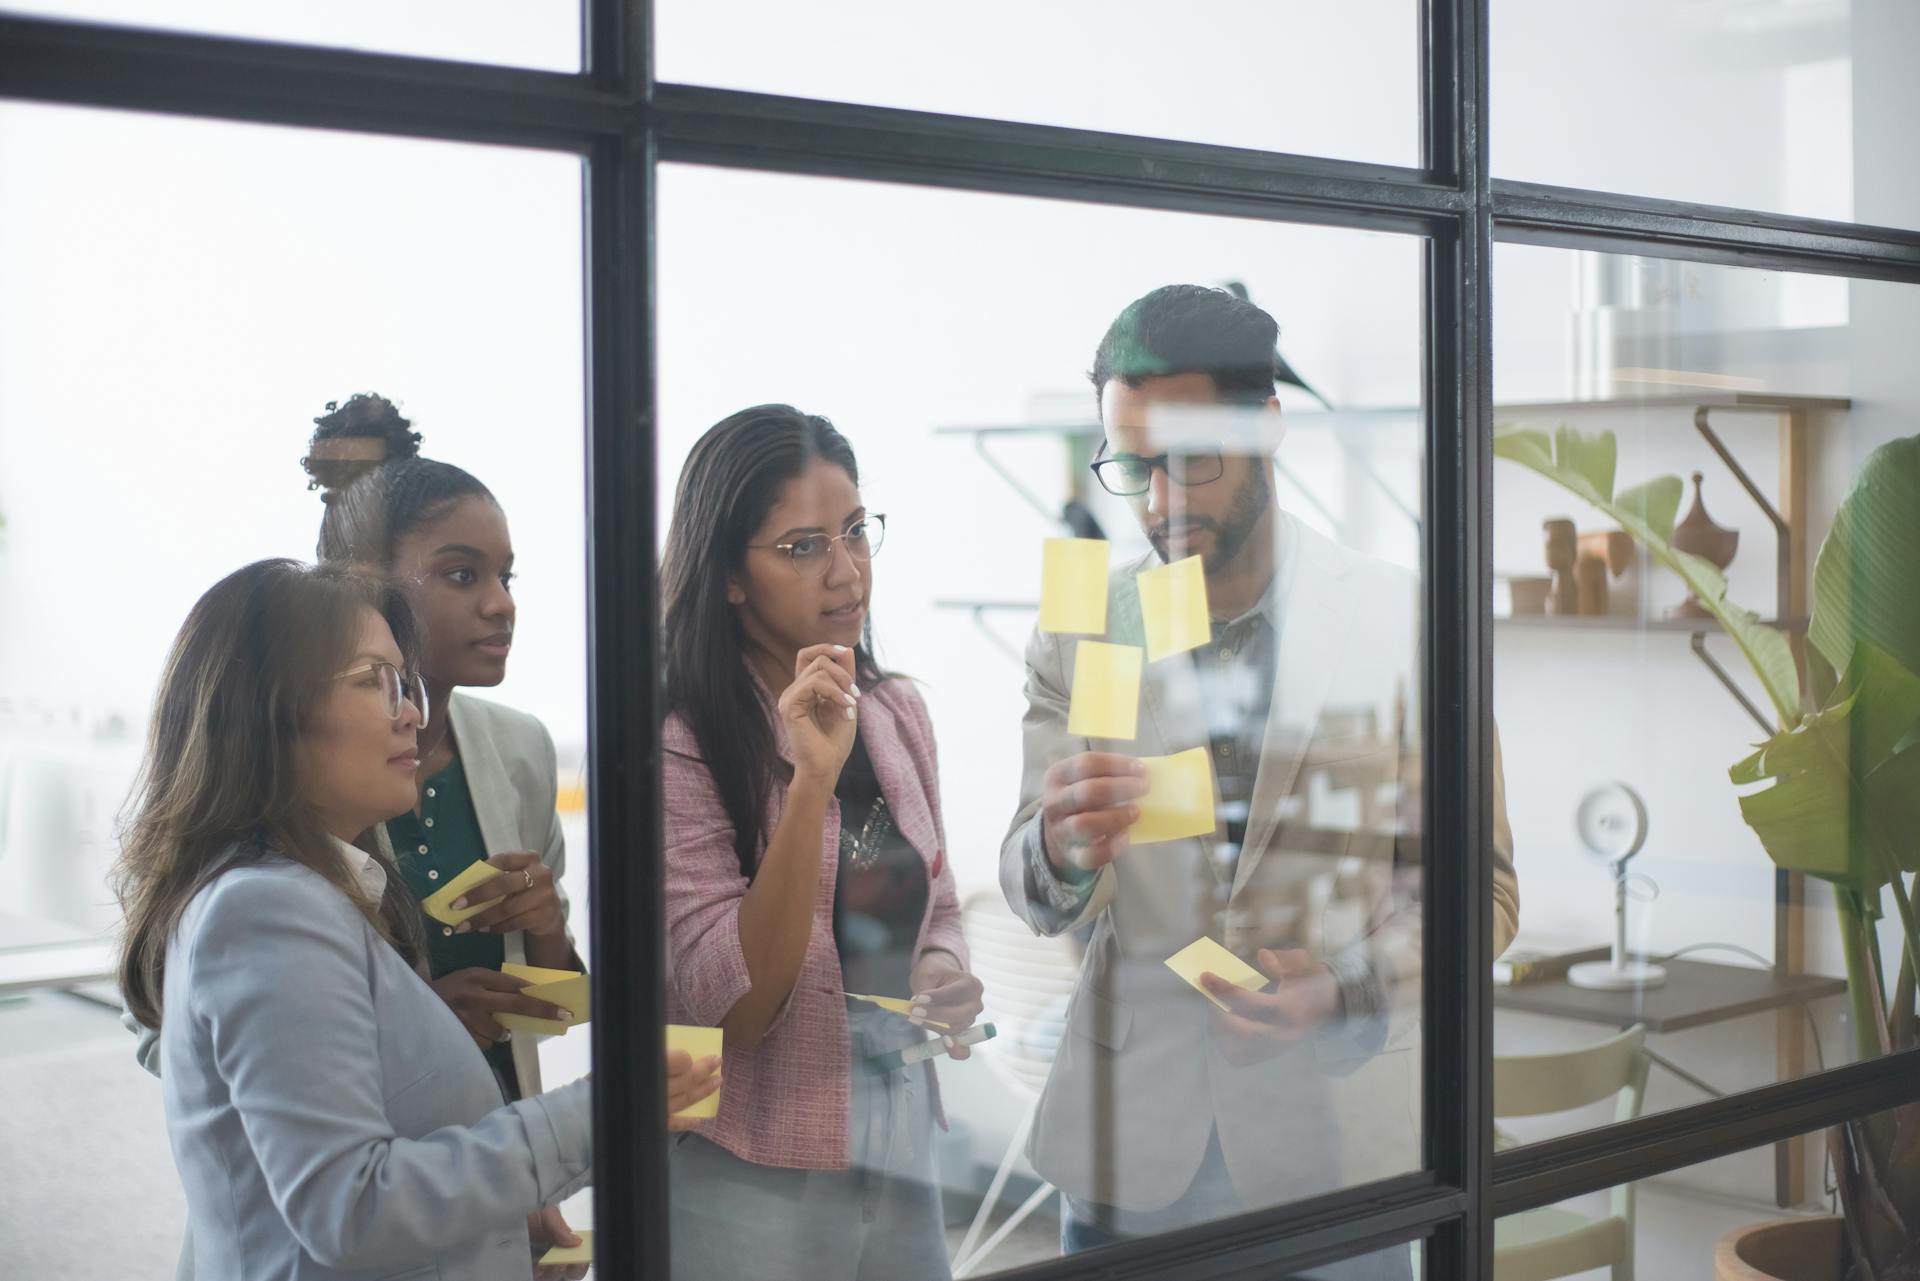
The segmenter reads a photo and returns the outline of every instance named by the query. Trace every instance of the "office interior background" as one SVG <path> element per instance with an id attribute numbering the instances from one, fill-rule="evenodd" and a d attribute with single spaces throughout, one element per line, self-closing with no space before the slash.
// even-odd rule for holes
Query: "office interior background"
<path id="1" fill-rule="evenodd" d="M 1467 421 L 1614 433 L 1619 486 L 1673 474 L 1717 526 L 1738 532 L 1727 594 L 1764 617 L 1804 626 L 1811 564 L 1860 465 L 1878 445 L 1920 432 L 1920 173 L 1912 163 L 1920 12 L 1904 0 L 1634 0 L 1598 8 L 1553 0 L 1462 5 L 1485 44 L 1485 162 L 1517 207 L 1550 188 L 1616 194 L 1670 220 L 1560 236 L 1492 233 L 1488 339 L 1435 342 L 1429 238 L 1275 192 L 1269 205 L 1012 191 L 1010 181 L 758 156 L 743 125 L 733 164 L 665 146 L 645 198 L 654 238 L 645 381 L 659 533 L 685 452 L 704 428 L 741 406 L 779 400 L 831 418 L 859 450 L 867 506 L 889 516 L 874 613 L 882 660 L 918 678 L 939 735 L 948 845 L 971 927 L 999 938 L 999 848 L 1017 800 L 1023 649 L 1039 590 L 1040 550 L 1070 499 L 1085 503 L 1123 555 L 1146 545 L 1082 466 L 1099 430 L 1085 370 L 1115 311 L 1160 283 L 1236 284 L 1280 322 L 1280 351 L 1307 387 L 1282 387 L 1281 504 L 1325 535 L 1425 575 L 1436 524 L 1491 552 L 1476 574 L 1521 892 L 1521 937 L 1484 989 L 1494 1057 L 1572 1052 L 1643 1027 L 1645 1088 L 1544 1117 L 1488 1119 L 1499 1151 L 1807 1078 L 1855 1059 L 1832 892 L 1820 880 L 1781 877 L 1744 818 L 1726 770 L 1766 735 L 1745 705 L 1765 698 L 1718 625 L 1685 614 L 1686 586 L 1636 548 L 1622 550 L 1599 610 L 1540 609 L 1544 521 L 1604 533 L 1603 513 L 1513 460 L 1493 458 L 1485 510 L 1429 510 L 1437 438 L 1431 361 L 1488 362 L 1492 410 Z M 356 390 L 392 396 L 439 456 L 487 480 L 513 524 L 521 622 L 503 701 L 539 714 L 558 742 L 576 932 L 586 956 L 597 865 L 653 854 L 590 828 L 590 434 L 594 204 L 574 151 L 420 136 L 401 120 L 256 121 L 244 104 L 137 110 L 107 81 L 100 102 L 25 65 L 53 20 L 577 74 L 592 21 L 571 4 L 12 0 L 0 32 L 0 1098 L 0 1248 L 21 1276 L 170 1277 L 184 1219 L 154 1082 L 138 1069 L 106 976 L 118 914 L 104 880 L 165 647 L 191 602 L 220 574 L 261 555 L 311 556 L 320 507 L 298 467 L 314 415 Z M 1415 3 L 973 4 L 656 0 L 646 47 L 657 82 L 1196 144 L 1199 162 L 1372 182 L 1382 166 L 1420 173 L 1431 14 Z M 1747 1223 L 1833 1212 L 1825 1114 L 1777 1143 L 1703 1140 L 1702 1156 L 1638 1178 L 1622 1231 L 1645 1278 L 1713 1276 L 1715 1242 Z M 1001 1039 L 941 1072 L 953 1124 L 938 1150 L 957 1260 L 1042 1186 L 1016 1153 L 985 1231 L 967 1232 L 1021 1125 L 1058 1024 L 1020 1010 L 1000 1014 Z M 1614 873 L 1578 823 L 1583 801 L 1617 783 L 1640 799 L 1646 833 L 1625 875 L 1628 951 L 1669 964 L 1667 986 L 1599 996 L 1524 968 L 1613 940 Z M 1350 1188 L 1434 1170 L 1428 1050 L 1417 1036 L 1353 1088 L 1379 1091 L 1381 1132 L 1353 1137 Z M 980 1274 L 1056 1258 L 1058 1212 L 1046 1197 L 973 1265 Z M 1425 1276 L 1494 1254 L 1449 1246 L 1438 1213 L 1379 1230 L 1422 1239 Z M 604 1015 L 542 1048 L 550 1081 L 587 1071 Z M 1495 1153 L 1454 1230 L 1473 1234 L 1499 1204 Z M 1622 1202 L 1596 1183 L 1557 1208 L 1604 1221 Z M 1875 1077 L 1857 1112 L 1920 1095 Z M 1336 815 L 1360 803 L 1330 782 L 1314 802 Z M 1286 1249 L 1290 1227 L 1277 1211 L 1259 1239 Z M 595 1222 L 591 1193 L 567 1213 Z"/>

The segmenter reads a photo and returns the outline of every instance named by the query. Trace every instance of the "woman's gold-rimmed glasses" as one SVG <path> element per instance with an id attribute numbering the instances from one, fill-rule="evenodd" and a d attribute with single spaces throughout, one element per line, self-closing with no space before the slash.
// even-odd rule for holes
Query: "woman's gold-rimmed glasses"
<path id="1" fill-rule="evenodd" d="M 839 535 L 812 534 L 787 542 L 747 545 L 785 552 L 796 573 L 803 577 L 823 577 L 833 559 L 833 544 L 842 542 L 850 558 L 857 563 L 869 562 L 884 542 L 886 525 L 885 514 L 872 513 L 852 523 Z"/>

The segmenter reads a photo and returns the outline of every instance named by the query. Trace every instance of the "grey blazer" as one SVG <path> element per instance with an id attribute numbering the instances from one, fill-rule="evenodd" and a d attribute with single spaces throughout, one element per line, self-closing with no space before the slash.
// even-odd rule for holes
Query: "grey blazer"
<path id="1" fill-rule="evenodd" d="M 190 902 L 168 949 L 161 1042 L 164 1104 L 171 1144 L 186 1193 L 195 1271 L 201 1281 L 303 1281 L 349 1277 L 525 1281 L 531 1263 L 525 1216 L 570 1195 L 591 1180 L 590 1093 L 585 1081 L 503 1106 L 496 1080 L 458 1019 L 337 888 L 302 865 L 271 858 L 225 872 Z"/>
<path id="2" fill-rule="evenodd" d="M 1028 646 L 1022 796 L 1001 852 L 1001 884 L 1012 910 L 1040 934 L 1058 934 L 1090 922 L 1094 932 L 1030 1136 L 1028 1158 L 1043 1176 L 1075 1197 L 1134 1211 L 1163 1208 L 1188 1188 L 1215 1132 L 1236 1190 L 1251 1209 L 1418 1167 L 1418 1015 L 1421 954 L 1419 886 L 1404 874 L 1403 829 L 1374 802 L 1416 782 L 1390 731 L 1403 715 L 1418 719 L 1419 583 L 1404 571 L 1337 545 L 1282 512 L 1275 689 L 1251 799 L 1245 846 L 1231 872 L 1208 856 L 1216 835 L 1132 849 L 1104 870 L 1073 911 L 1056 908 L 1034 871 L 1045 772 L 1055 761 L 1089 749 L 1158 756 L 1208 744 L 1206 718 L 1192 664 L 1179 658 L 1145 665 L 1137 740 L 1090 740 L 1067 731 L 1076 637 L 1035 632 Z M 1250 962 L 1258 948 L 1308 948 L 1343 972 L 1358 974 L 1369 997 L 1364 1015 L 1252 1066 L 1229 1063 L 1211 1038 L 1208 1002 L 1164 967 L 1164 959 L 1205 933 Z M 1496 755 L 1496 838 L 1491 851 L 1496 952 L 1512 937 L 1519 899 Z M 1109 640 L 1138 644 L 1142 629 L 1135 573 L 1157 562 L 1149 555 L 1109 579 Z M 1316 815 L 1313 787 L 1328 783 L 1360 799 L 1346 821 Z M 1348 726 L 1369 719 L 1385 733 L 1356 736 Z"/>
<path id="3" fill-rule="evenodd" d="M 538 853 L 553 875 L 564 912 L 570 914 L 570 905 L 561 882 L 565 869 L 565 846 L 557 810 L 557 766 L 554 745 L 542 722 L 530 714 L 456 692 L 449 701 L 448 715 L 460 753 L 487 855 L 526 851 Z M 541 1086 L 537 1036 L 523 1034 L 511 1043 L 515 1068 L 523 1096 L 539 1093 Z M 122 1023 L 137 1035 L 136 1058 L 149 1072 L 159 1075 L 159 1033 L 138 1023 L 130 1013 L 123 1013 Z M 526 963 L 524 932 L 505 935 L 506 963 Z M 394 855 L 384 824 L 375 827 L 374 840 L 391 864 Z M 191 1270 L 183 1265 L 180 1277 L 191 1276 Z"/>

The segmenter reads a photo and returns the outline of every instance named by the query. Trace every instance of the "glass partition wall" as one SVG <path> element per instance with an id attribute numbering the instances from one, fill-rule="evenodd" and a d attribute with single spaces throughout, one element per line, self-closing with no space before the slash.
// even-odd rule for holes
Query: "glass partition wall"
<path id="1" fill-rule="evenodd" d="M 1619 119 L 1552 68 L 1578 33 L 1501 3 L 1384 4 L 1332 20 L 1303 5 L 1111 17 L 867 10 L 769 36 L 779 14 L 602 0 L 517 14 L 518 36 L 301 20 L 270 28 L 220 7 L 33 4 L 0 19 L 0 184 L 11 288 L 0 314 L 0 650 L 10 711 L 0 872 L 22 883 L 0 1069 L 33 1102 L 70 1048 L 115 1091 L 113 1049 L 75 1026 L 116 922 L 97 871 L 46 846 L 45 757 L 48 707 L 111 711 L 150 695 L 169 594 L 123 629 L 101 616 L 118 568 L 141 590 L 288 550 L 274 514 L 243 496 L 134 517 L 155 576 L 100 548 L 53 569 L 201 451 L 238 476 L 293 405 L 403 377 L 420 427 L 458 418 L 543 563 L 527 595 L 557 629 L 525 689 L 561 743 L 553 806 L 579 863 L 574 936 L 593 981 L 591 1026 L 543 1047 L 553 1075 L 593 1069 L 594 1193 L 566 1206 L 603 1277 L 665 1277 L 702 1241 L 744 1274 L 900 1274 L 1487 1277 L 1549 1206 L 1602 1221 L 1636 1182 L 1808 1207 L 1833 1175 L 1844 1211 L 1873 1199 L 1821 1136 L 1867 1144 L 1915 1102 L 1908 853 L 1856 839 L 1845 803 L 1812 835 L 1772 813 L 1805 783 L 1779 735 L 1862 687 L 1902 689 L 1897 618 L 1864 649 L 1821 620 L 1821 550 L 1854 519 L 1856 476 L 1897 472 L 1916 394 L 1900 350 L 1920 269 L 1896 52 L 1920 41 L 1901 5 L 1717 7 L 1672 18 L 1672 58 L 1717 69 L 1752 111 L 1689 109 L 1668 150 L 1723 149 L 1727 165 L 1689 176 L 1662 151 L 1544 145 Z M 778 844 L 824 865 L 842 816 L 894 812 L 893 833 L 836 842 L 862 893 L 899 859 L 905 900 L 814 890 L 813 935 L 775 984 L 750 896 L 777 862 L 705 766 L 674 607 L 693 586 L 774 703 L 799 639 L 848 630 L 856 733 L 810 719 L 872 782 L 819 781 L 787 730 L 782 806 L 833 816 Z M 818 445 L 823 417 L 856 457 L 777 474 L 732 526 L 702 524 L 689 485 L 737 507 L 746 482 L 713 477 L 719 427 L 780 405 Z M 869 1192 L 917 1227 L 765 1248 L 780 1171 L 811 1166 L 840 1179 L 819 1220 L 866 1224 Z M 7 1122 L 7 1149 L 38 1152 L 36 1184 L 83 1186 L 108 1118 Z M 669 1125 L 663 1050 L 690 1032 L 728 1063 L 714 1120 Z M 145 1185 L 177 1206 L 151 1084 L 125 1085 Z M 171 1218 L 76 1233 L 170 1270 Z M 1525 1088 L 1559 1057 L 1619 1082 L 1579 1098 Z M 763 1045 L 812 1035 L 818 1072 L 782 1075 Z M 0 1176 L 9 1239 L 47 1210 Z M 1197 348 L 1157 309 L 1185 297 L 1207 316 Z M 1718 1024 L 1674 1013 L 1701 966 Z M 72 1276 L 100 1261 L 60 1240 L 33 1257 Z M 1684 528 L 1717 580 L 1659 559 Z M 111 852 L 106 791 L 75 840 Z M 1889 723 L 1853 745 L 1898 761 L 1905 730 Z M 1084 804 L 1080 777 L 1153 780 Z M 1260 370 L 1214 352 L 1239 325 Z M 1779 638 L 1751 641 L 1716 585 Z M 1647 1252 L 1707 1266 L 1692 1237 Z M 570 392 L 550 372 L 578 351 L 585 370 Z M 325 296 L 329 323 L 286 297 Z"/>

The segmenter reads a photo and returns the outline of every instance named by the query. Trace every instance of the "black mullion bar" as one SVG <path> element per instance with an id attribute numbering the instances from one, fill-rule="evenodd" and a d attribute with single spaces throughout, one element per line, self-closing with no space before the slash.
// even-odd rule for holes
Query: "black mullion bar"
<path id="1" fill-rule="evenodd" d="M 1187 1228 L 1095 1251 L 1050 1260 L 998 1273 L 1012 1281 L 1125 1281 L 1130 1278 L 1151 1278 L 1155 1281 L 1227 1281 L 1231 1278 L 1288 1276 L 1302 1269 L 1411 1241 L 1432 1233 L 1461 1214 L 1465 1203 L 1459 1191 L 1438 1187 L 1429 1173 L 1412 1173 L 1362 1188 L 1349 1189 L 1280 1207 Z"/>
<path id="2" fill-rule="evenodd" d="M 584 151 L 598 138 L 625 131 L 631 114 L 618 94 L 594 87 L 580 76 L 508 67 L 479 66 L 431 59 L 14 17 L 0 17 L 0 98 L 189 115 L 253 123 L 348 129 L 367 132 Z"/>
<path id="3" fill-rule="evenodd" d="M 1493 1215 L 1507 1215 L 1771 1143 L 1832 1124 L 1920 1100 L 1920 1051 L 1907 1051 L 1714 1100 L 1501 1153 L 1494 1159 Z"/>
<path id="4" fill-rule="evenodd" d="M 653 283 L 655 160 L 642 106 L 622 114 L 623 132 L 598 139 L 588 153 L 588 390 L 591 415 L 588 443 L 589 700 L 589 792 L 595 1010 L 593 1041 L 593 1206 L 595 1273 L 609 1277 L 670 1277 L 666 1159 L 666 956 L 660 791 L 659 626 L 655 548 L 657 473 Z M 643 104 L 651 83 L 651 5 L 645 0 L 586 0 L 584 64 L 592 84 L 627 104 Z"/>
<path id="5" fill-rule="evenodd" d="M 1492 236 L 1484 123 L 1487 117 L 1487 0 L 1428 0 L 1421 9 L 1424 52 L 1423 157 L 1431 170 L 1457 184 L 1466 203 L 1449 233 L 1429 241 L 1426 318 L 1428 435 L 1425 568 L 1426 593 L 1423 830 L 1425 1064 L 1424 1117 L 1429 1161 L 1438 1180 L 1460 1190 L 1463 1215 L 1438 1229 L 1425 1262 L 1432 1281 L 1476 1279 L 1491 1275 L 1493 1227 L 1487 1204 L 1492 1175 L 1491 876 L 1486 854 L 1492 843 L 1491 594 L 1491 350 L 1489 273 Z"/>
<path id="6" fill-rule="evenodd" d="M 589 639 L 592 965 L 595 971 L 594 1095 L 596 1274 L 616 1278 L 670 1277 L 664 1054 L 665 1003 L 664 902 L 659 756 L 661 722 L 657 696 L 656 469 L 654 299 L 655 162 L 642 108 L 627 113 L 623 132 L 596 140 L 586 159 L 589 384 L 591 411 L 589 461 Z M 586 23 L 588 78 L 619 99 L 642 104 L 650 86 L 650 6 L 643 0 L 590 0 Z"/>
<path id="7" fill-rule="evenodd" d="M 697 86 L 660 85 L 655 90 L 653 121 L 662 160 L 1111 203 L 1423 233 L 1464 206 L 1458 193 L 1411 169 L 1011 122 L 787 98 Z"/>
<path id="8" fill-rule="evenodd" d="M 628 99 L 641 99 L 651 90 L 652 74 L 651 5 L 647 0 L 579 0 L 584 9 L 584 46 L 582 64 L 594 85 Z"/>
<path id="9" fill-rule="evenodd" d="M 1751 267 L 1920 282 L 1920 232 L 1507 181 L 1491 185 L 1498 240 L 1570 248 L 1589 248 Z"/>

